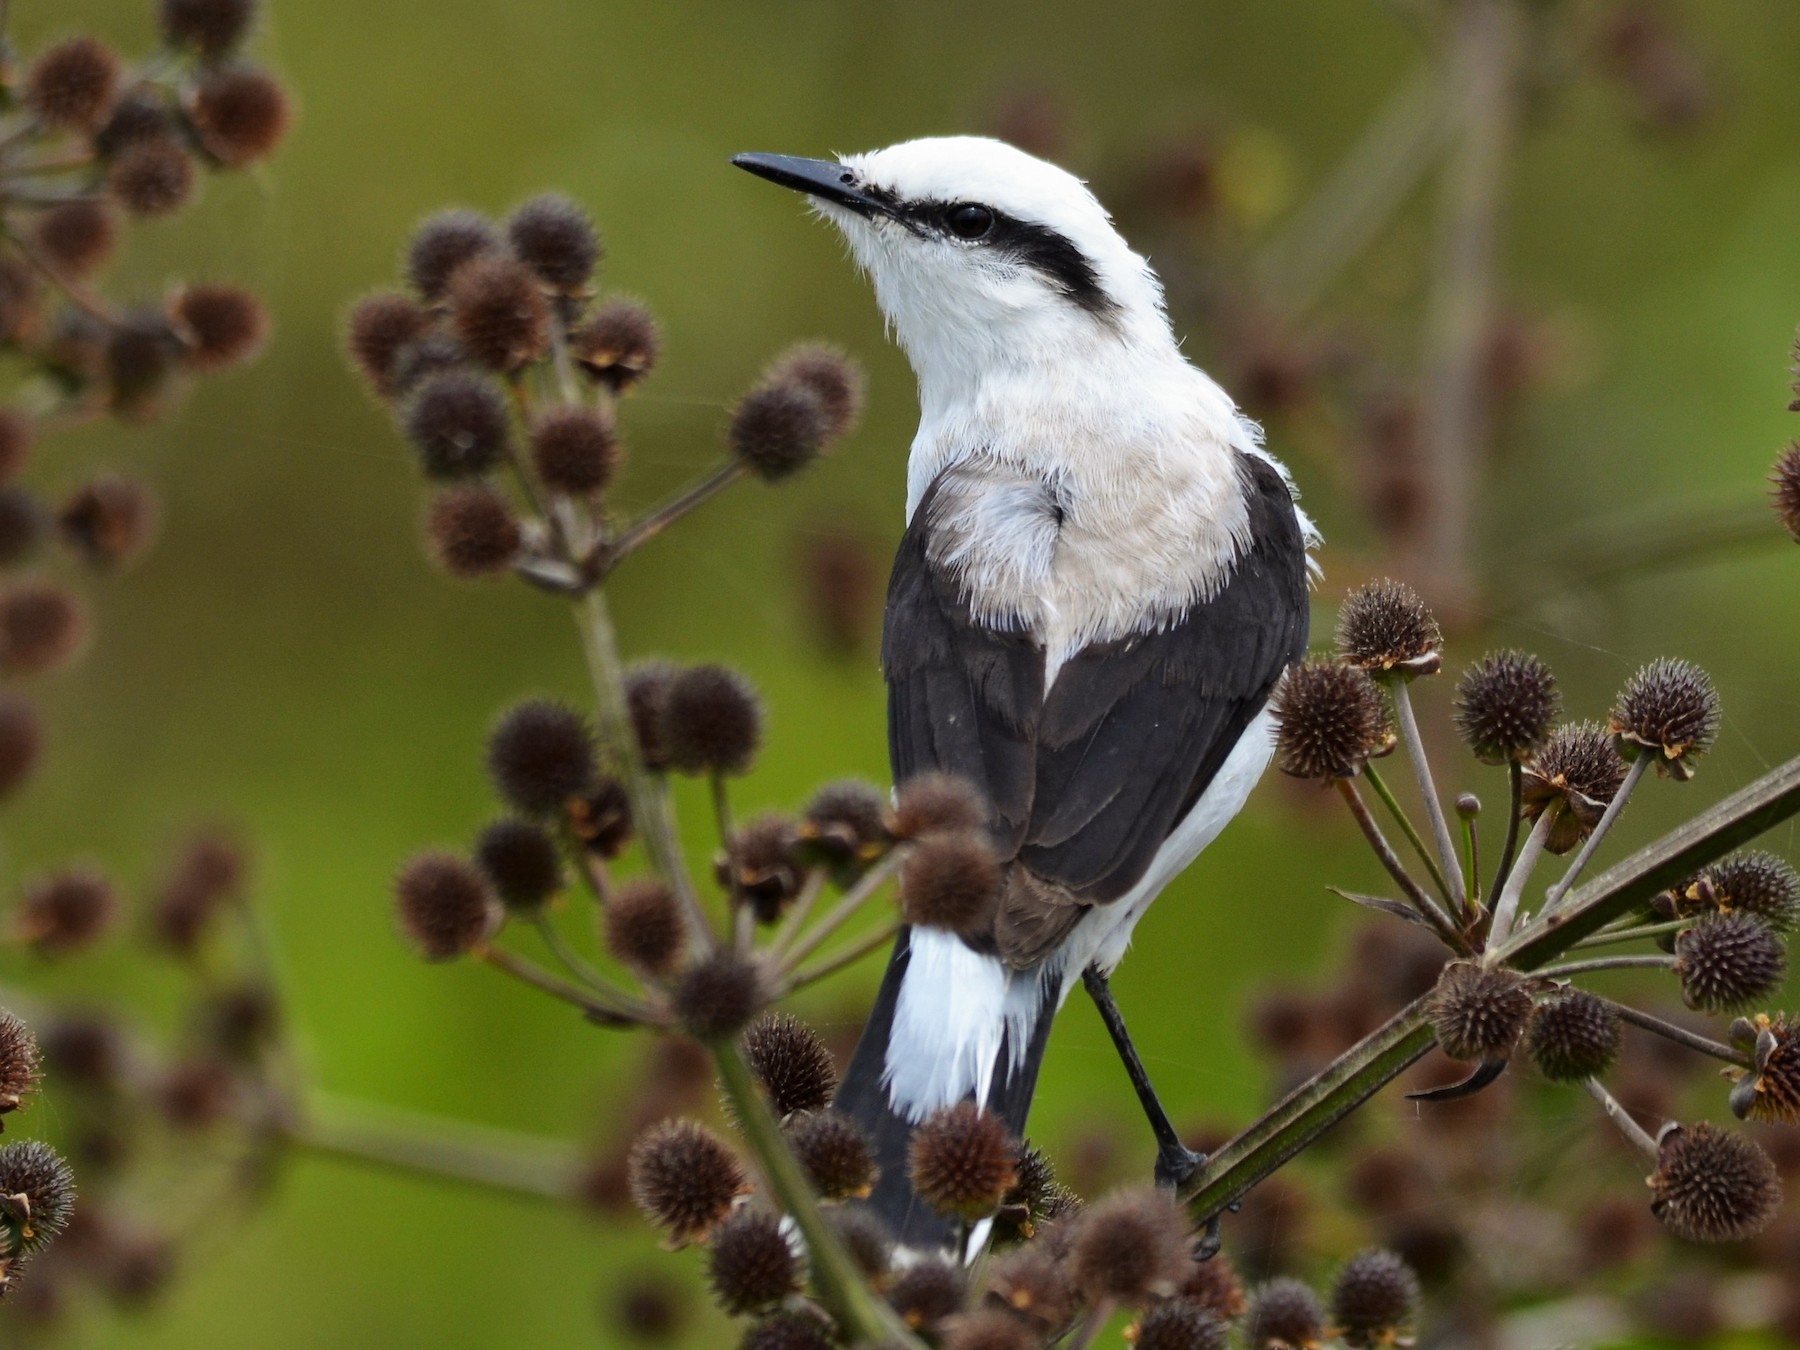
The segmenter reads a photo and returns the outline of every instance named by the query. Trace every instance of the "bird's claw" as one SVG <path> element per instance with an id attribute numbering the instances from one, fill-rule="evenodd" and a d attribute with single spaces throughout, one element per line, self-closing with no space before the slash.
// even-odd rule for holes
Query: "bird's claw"
<path id="1" fill-rule="evenodd" d="M 1155 1183 L 1161 1190 L 1179 1190 L 1207 1160 L 1207 1155 L 1178 1146 L 1165 1149 L 1159 1153 L 1154 1170 Z"/>

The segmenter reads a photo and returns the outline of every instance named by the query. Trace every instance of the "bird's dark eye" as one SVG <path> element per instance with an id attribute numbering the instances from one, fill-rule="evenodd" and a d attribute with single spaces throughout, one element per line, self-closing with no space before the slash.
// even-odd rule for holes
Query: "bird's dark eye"
<path id="1" fill-rule="evenodd" d="M 950 231 L 962 240 L 977 240 L 988 234 L 995 222 L 994 212 L 988 207 L 977 204 L 961 204 L 949 209 L 946 219 Z"/>

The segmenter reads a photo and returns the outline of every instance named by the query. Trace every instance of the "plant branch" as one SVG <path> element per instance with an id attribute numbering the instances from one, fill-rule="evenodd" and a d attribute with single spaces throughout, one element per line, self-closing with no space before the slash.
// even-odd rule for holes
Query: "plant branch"
<path id="1" fill-rule="evenodd" d="M 895 919 L 867 935 L 844 950 L 807 969 L 797 971 L 786 985 L 787 992 L 792 992 L 822 980 L 858 962 L 872 952 L 892 941 L 902 926 L 900 919 Z"/>
<path id="2" fill-rule="evenodd" d="M 1677 963 L 1677 957 L 1666 955 L 1618 955 L 1607 957 L 1590 958 L 1544 967 L 1536 973 L 1545 978 L 1564 978 L 1577 974 L 1626 969 L 1672 969 Z"/>
<path id="3" fill-rule="evenodd" d="M 1432 880 L 1447 901 L 1454 903 L 1450 886 L 1429 849 L 1392 791 L 1372 765 L 1364 765 L 1363 776 L 1394 819 Z"/>
<path id="4" fill-rule="evenodd" d="M 628 1007 L 617 1006 L 555 975 L 532 962 L 504 948 L 488 944 L 477 949 L 475 953 L 478 959 L 520 981 L 579 1009 L 591 1020 L 603 1025 L 630 1025 L 646 1020 Z"/>
<path id="5" fill-rule="evenodd" d="M 687 487 L 671 499 L 631 525 L 605 550 L 603 570 L 610 571 L 621 560 L 679 520 L 743 477 L 748 472 L 742 461 L 733 459 Z"/>
<path id="6" fill-rule="evenodd" d="M 1609 1118 L 1630 1142 L 1653 1161 L 1658 1159 L 1659 1151 L 1655 1141 L 1642 1129 L 1622 1106 L 1597 1079 L 1590 1078 L 1584 1081 L 1585 1088 L 1598 1103 Z"/>
<path id="7" fill-rule="evenodd" d="M 1336 786 L 1372 849 L 1411 903 L 1444 940 L 1460 952 L 1468 952 L 1467 942 L 1449 916 L 1411 876 L 1385 838 L 1350 779 L 1337 779 Z"/>
<path id="8" fill-rule="evenodd" d="M 898 846 L 870 868 L 840 900 L 792 948 L 781 960 L 781 974 L 784 978 L 792 972 L 865 904 L 898 870 L 908 850 Z"/>
<path id="9" fill-rule="evenodd" d="M 1702 1036 L 1629 1005 L 1605 999 L 1621 1020 L 1695 1051 L 1743 1068 L 1753 1068 L 1752 1058 L 1729 1046 Z"/>
<path id="10" fill-rule="evenodd" d="M 1497 868 L 1488 895 L 1498 896 L 1503 889 L 1515 860 L 1518 845 L 1523 806 L 1522 796 L 1523 766 L 1516 757 L 1509 760 L 1509 792 L 1510 812 L 1505 840 Z"/>
<path id="11" fill-rule="evenodd" d="M 1604 838 L 1608 834 L 1650 765 L 1650 754 L 1644 753 L 1633 760 L 1619 789 L 1608 803 L 1600 820 L 1585 840 L 1562 878 L 1547 889 L 1542 914 L 1547 915 L 1554 911 L 1581 874 Z"/>
<path id="12" fill-rule="evenodd" d="M 1444 898 L 1453 905 L 1459 903 L 1465 889 L 1456 847 L 1438 792 L 1410 696 L 1409 682 L 1403 677 L 1393 681 L 1392 691 L 1401 731 L 1433 832 L 1443 869 L 1442 876 L 1447 879 Z"/>
<path id="13" fill-rule="evenodd" d="M 1488 946 L 1491 954 L 1509 934 L 1526 886 L 1544 850 L 1556 818 L 1561 809 L 1560 803 L 1552 802 L 1542 812 L 1509 874 L 1504 888 L 1496 899 L 1488 936 Z M 1495 964 L 1494 958 L 1490 955 L 1489 964 Z"/>

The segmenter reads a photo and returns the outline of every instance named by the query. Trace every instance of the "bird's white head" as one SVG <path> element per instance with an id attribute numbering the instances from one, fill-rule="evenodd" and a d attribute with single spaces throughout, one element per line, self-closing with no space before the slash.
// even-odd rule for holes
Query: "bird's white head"
<path id="1" fill-rule="evenodd" d="M 1145 260 L 1129 248 L 1096 198 L 1079 179 L 1056 166 L 996 140 L 962 136 L 920 139 L 833 161 L 760 154 L 739 155 L 733 163 L 759 176 L 808 194 L 818 211 L 842 230 L 857 261 L 871 277 L 883 311 L 926 388 L 958 376 L 983 378 L 1009 367 L 1055 365 L 1065 369 L 1094 354 L 1175 353 L 1158 283 Z"/>

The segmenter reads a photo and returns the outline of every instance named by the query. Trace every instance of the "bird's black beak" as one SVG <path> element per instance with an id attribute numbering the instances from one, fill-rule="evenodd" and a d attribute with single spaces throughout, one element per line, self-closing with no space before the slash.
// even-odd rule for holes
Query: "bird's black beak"
<path id="1" fill-rule="evenodd" d="M 892 215 L 890 206 L 857 185 L 855 175 L 843 165 L 832 161 L 762 153 L 747 153 L 734 156 L 731 162 L 736 166 L 777 184 L 855 211 L 865 216 L 875 214 Z"/>

